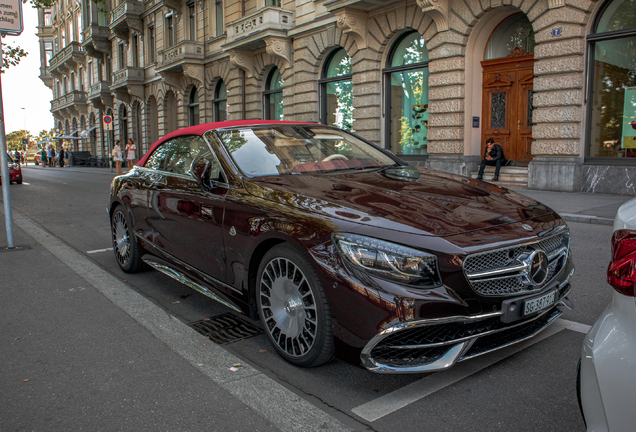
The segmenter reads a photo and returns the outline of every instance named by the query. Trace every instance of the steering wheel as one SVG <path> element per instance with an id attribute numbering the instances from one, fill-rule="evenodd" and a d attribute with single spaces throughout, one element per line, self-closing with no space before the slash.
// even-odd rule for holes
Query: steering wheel
<path id="1" fill-rule="evenodd" d="M 348 160 L 348 158 L 344 155 L 336 153 L 328 156 L 323 159 L 322 161 L 343 160 Z"/>

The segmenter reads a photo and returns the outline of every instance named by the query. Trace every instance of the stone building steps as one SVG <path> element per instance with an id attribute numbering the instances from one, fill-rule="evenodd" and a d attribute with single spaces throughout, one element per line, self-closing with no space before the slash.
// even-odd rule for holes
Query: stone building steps
<path id="1" fill-rule="evenodd" d="M 527 189 L 528 185 L 528 167 L 523 167 L 510 166 L 501 168 L 498 182 L 491 182 L 501 187 L 517 189 Z M 484 181 L 489 182 L 490 183 L 495 171 L 495 167 L 487 166 L 484 173 Z M 478 170 L 471 173 L 471 178 L 476 178 L 478 174 Z"/>

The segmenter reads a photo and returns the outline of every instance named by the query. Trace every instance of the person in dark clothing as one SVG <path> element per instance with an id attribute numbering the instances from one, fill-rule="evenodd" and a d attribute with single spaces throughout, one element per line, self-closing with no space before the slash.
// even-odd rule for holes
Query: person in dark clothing
<path id="1" fill-rule="evenodd" d="M 486 141 L 486 147 L 483 160 L 482 159 L 477 179 L 479 180 L 483 180 L 483 175 L 486 165 L 492 166 L 496 167 L 494 176 L 491 181 L 498 181 L 499 174 L 501 166 L 506 166 L 510 162 L 505 159 L 503 149 L 499 144 L 495 144 L 493 138 L 488 138 Z"/>
<path id="2" fill-rule="evenodd" d="M 64 147 L 61 147 L 60 151 L 58 156 L 59 160 L 60 167 L 64 167 L 65 152 Z"/>

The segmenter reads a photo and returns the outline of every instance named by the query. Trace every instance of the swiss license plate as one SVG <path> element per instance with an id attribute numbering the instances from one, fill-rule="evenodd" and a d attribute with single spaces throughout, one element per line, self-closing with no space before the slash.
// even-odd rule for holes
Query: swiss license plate
<path id="1" fill-rule="evenodd" d="M 552 305 L 555 301 L 556 295 L 556 291 L 551 292 L 540 297 L 525 301 L 524 306 L 524 316 L 544 309 Z"/>

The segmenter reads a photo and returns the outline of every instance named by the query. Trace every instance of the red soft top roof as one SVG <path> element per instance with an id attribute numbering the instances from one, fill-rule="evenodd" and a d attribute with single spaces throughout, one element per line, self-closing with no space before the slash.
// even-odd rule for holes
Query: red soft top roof
<path id="1" fill-rule="evenodd" d="M 161 144 L 170 139 L 181 136 L 194 135 L 203 135 L 206 131 L 232 127 L 278 124 L 310 124 L 314 125 L 318 123 L 307 122 L 287 121 L 265 120 L 239 120 L 237 121 L 213 122 L 183 128 L 166 135 L 153 144 L 147 152 L 137 163 L 137 165 L 144 166 L 150 154 Z"/>

